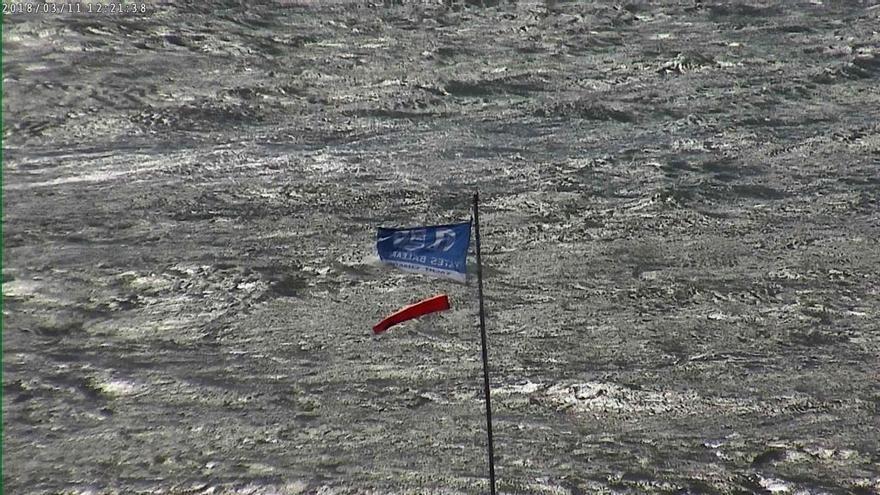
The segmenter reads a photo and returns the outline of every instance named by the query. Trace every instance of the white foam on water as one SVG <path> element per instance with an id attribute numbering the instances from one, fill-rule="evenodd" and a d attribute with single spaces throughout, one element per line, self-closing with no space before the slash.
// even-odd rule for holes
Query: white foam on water
<path id="1" fill-rule="evenodd" d="M 541 388 L 541 384 L 528 381 L 526 383 L 519 385 L 512 385 L 495 388 L 491 391 L 492 395 L 527 394 L 530 394 L 535 392 Z"/>
<path id="2" fill-rule="evenodd" d="M 13 297 L 29 297 L 37 295 L 40 284 L 34 281 L 24 280 L 13 280 L 13 281 L 2 283 L 2 292 L 3 296 L 8 298 Z"/>
<path id="3" fill-rule="evenodd" d="M 772 478 L 765 478 L 759 476 L 759 483 L 763 488 L 772 493 L 787 493 L 791 491 L 791 487 L 787 485 L 784 481 L 778 479 Z"/>
<path id="4" fill-rule="evenodd" d="M 743 402 L 731 399 L 706 398 L 692 392 L 669 390 L 648 390 L 634 389 L 609 382 L 586 382 L 584 383 L 558 383 L 541 390 L 532 393 L 534 398 L 547 406 L 576 413 L 599 412 L 606 414 L 634 413 L 660 414 L 665 413 L 688 414 L 688 411 L 700 410 L 695 405 L 700 404 L 705 407 L 746 412 L 766 410 L 767 404 Z"/>
<path id="5" fill-rule="evenodd" d="M 96 386 L 103 394 L 116 397 L 126 396 L 136 394 L 142 390 L 141 386 L 131 381 L 118 379 L 112 379 L 108 381 L 97 383 Z"/>

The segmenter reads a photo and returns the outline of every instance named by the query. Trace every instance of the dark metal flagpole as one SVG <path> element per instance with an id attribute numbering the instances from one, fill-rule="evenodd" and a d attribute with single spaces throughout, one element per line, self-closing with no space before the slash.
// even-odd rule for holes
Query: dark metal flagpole
<path id="1" fill-rule="evenodd" d="M 477 266 L 479 309 L 479 316 L 481 335 L 485 401 L 486 405 L 486 413 L 488 440 L 488 447 L 489 469 L 491 495 L 496 495 L 494 460 L 494 451 L 491 410 L 489 373 L 488 368 L 488 359 L 483 290 L 481 254 L 479 213 L 479 193 L 475 192 L 473 198 Z"/>

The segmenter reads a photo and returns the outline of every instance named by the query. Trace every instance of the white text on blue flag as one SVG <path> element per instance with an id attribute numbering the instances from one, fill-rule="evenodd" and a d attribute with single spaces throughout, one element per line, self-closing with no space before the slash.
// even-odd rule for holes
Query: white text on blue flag
<path id="1" fill-rule="evenodd" d="M 466 223 L 398 229 L 379 227 L 377 238 L 377 249 L 379 257 L 383 262 L 408 271 L 449 278 L 462 282 L 466 281 L 466 261 L 470 238 L 470 222 Z"/>

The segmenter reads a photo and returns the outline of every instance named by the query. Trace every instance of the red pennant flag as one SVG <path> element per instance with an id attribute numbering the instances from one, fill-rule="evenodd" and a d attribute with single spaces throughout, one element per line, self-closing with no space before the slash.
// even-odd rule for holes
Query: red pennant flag
<path id="1" fill-rule="evenodd" d="M 392 326 L 413 319 L 435 312 L 451 309 L 447 295 L 441 294 L 423 300 L 419 302 L 405 307 L 390 315 L 374 326 L 373 331 L 374 334 L 380 334 Z"/>

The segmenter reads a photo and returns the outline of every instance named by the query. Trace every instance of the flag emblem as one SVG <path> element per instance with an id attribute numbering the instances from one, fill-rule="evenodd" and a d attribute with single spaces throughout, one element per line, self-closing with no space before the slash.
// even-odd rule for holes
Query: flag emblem
<path id="1" fill-rule="evenodd" d="M 377 240 L 377 251 L 381 261 L 407 271 L 448 278 L 461 282 L 466 282 L 466 269 L 467 253 L 470 242 L 470 222 L 465 223 L 397 229 L 382 227 L 378 229 Z"/>

